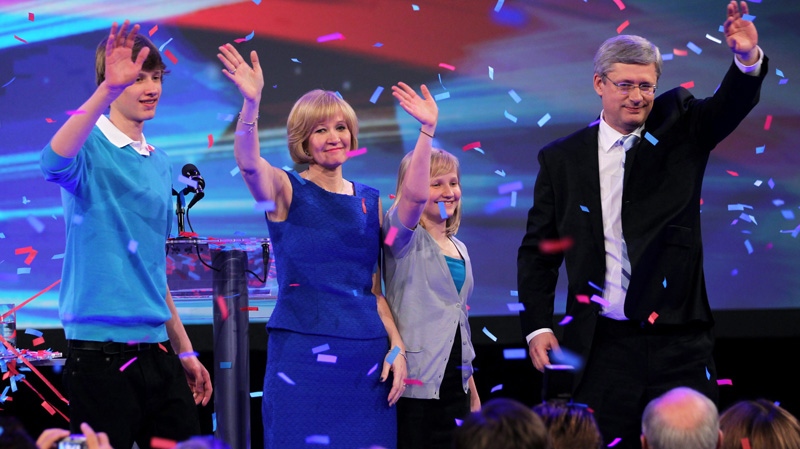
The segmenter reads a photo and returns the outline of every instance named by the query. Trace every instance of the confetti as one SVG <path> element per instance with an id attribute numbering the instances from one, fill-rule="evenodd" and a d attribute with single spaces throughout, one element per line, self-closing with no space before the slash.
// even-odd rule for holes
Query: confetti
<path id="1" fill-rule="evenodd" d="M 370 102 L 374 104 L 376 103 L 379 97 L 385 88 L 381 86 L 378 86 L 372 95 L 370 99 Z"/>
<path id="2" fill-rule="evenodd" d="M 270 212 L 275 210 L 275 202 L 273 201 L 260 201 L 262 202 L 257 202 L 254 207 L 255 210 L 261 212 Z"/>
<path id="3" fill-rule="evenodd" d="M 221 362 L 219 363 L 220 369 L 231 369 L 232 367 L 232 362 L 228 361 L 226 362 Z"/>
<path id="4" fill-rule="evenodd" d="M 317 37 L 317 41 L 318 43 L 331 41 L 334 40 L 345 40 L 345 37 L 339 32 L 335 32 L 337 33 L 334 33 Z"/>
<path id="5" fill-rule="evenodd" d="M 28 42 L 25 40 L 16 35 L 14 35 L 14 38 L 23 43 L 27 44 Z"/>
<path id="6" fill-rule="evenodd" d="M 488 71 L 489 77 L 492 81 L 494 78 L 494 68 L 490 66 L 488 66 Z M 501 0 L 500 0 L 501 2 L 503 1 Z"/>
<path id="7" fill-rule="evenodd" d="M 87 112 L 83 110 L 69 110 L 65 112 L 67 113 L 66 114 L 71 116 L 75 115 L 79 115 L 84 114 Z"/>
<path id="8" fill-rule="evenodd" d="M 612 441 L 612 442 L 607 445 L 607 447 L 614 447 L 622 441 L 622 439 L 618 437 Z"/>
<path id="9" fill-rule="evenodd" d="M 254 392 L 250 392 L 250 397 L 253 398 L 259 397 L 263 397 L 263 391 L 256 391 Z"/>
<path id="10" fill-rule="evenodd" d="M 651 324 L 654 324 L 659 315 L 658 314 L 658 313 L 654 311 L 654 312 L 651 313 L 648 318 L 648 322 Z"/>
<path id="11" fill-rule="evenodd" d="M 710 35 L 711 34 L 706 34 L 705 38 L 706 37 L 709 40 L 718 44 L 721 44 L 722 41 L 719 39 Z"/>
<path id="12" fill-rule="evenodd" d="M 383 43 L 379 42 L 375 42 L 377 43 L 373 44 L 373 47 L 379 48 L 383 46 Z"/>
<path id="13" fill-rule="evenodd" d="M 439 63 L 439 67 L 447 69 L 453 71 L 455 71 L 455 66 L 445 63 Z"/>
<path id="14" fill-rule="evenodd" d="M 503 389 L 503 384 L 499 384 L 495 386 L 490 390 L 490 393 L 494 393 L 495 392 Z"/>
<path id="15" fill-rule="evenodd" d="M 11 84 L 16 78 L 17 77 L 14 77 L 2 86 L 4 88 Z"/>
<path id="16" fill-rule="evenodd" d="M 626 28 L 630 25 L 630 21 L 626 20 L 618 26 L 616 30 L 617 32 L 617 34 L 619 34 Z"/>
<path id="17" fill-rule="evenodd" d="M 518 118 L 508 112 L 506 109 L 504 112 L 504 115 L 506 118 L 514 123 L 517 123 Z"/>
<path id="18" fill-rule="evenodd" d="M 503 353 L 504 359 L 509 360 L 525 359 L 527 356 L 527 351 L 522 348 L 513 348 L 511 349 L 504 349 Z"/>
<path id="19" fill-rule="evenodd" d="M 599 304 L 604 307 L 608 307 L 610 304 L 609 302 L 600 296 L 596 295 L 592 295 L 590 299 L 590 300 L 595 302 Z"/>
<path id="20" fill-rule="evenodd" d="M 702 53 L 702 49 L 698 46 L 692 42 L 691 41 L 687 43 L 687 47 L 695 53 L 699 55 L 700 54 Z"/>
<path id="21" fill-rule="evenodd" d="M 748 241 L 750 240 L 746 240 L 745 239 L 744 244 L 747 250 L 748 254 L 752 254 L 754 252 L 752 244 Z"/>
<path id="22" fill-rule="evenodd" d="M 546 113 L 542 118 L 541 117 L 537 123 L 539 127 L 543 127 L 551 118 L 551 117 L 549 113 Z"/>
<path id="23" fill-rule="evenodd" d="M 152 437 L 150 443 L 151 449 L 171 449 L 177 447 L 177 442 L 173 440 L 157 437 Z"/>
<path id="24" fill-rule="evenodd" d="M 743 14 L 742 17 L 743 20 L 749 21 L 751 22 L 755 20 L 756 18 L 756 16 L 748 14 Z"/>
<path id="25" fill-rule="evenodd" d="M 154 25 L 148 32 L 149 36 L 152 37 L 158 30 L 158 25 Z"/>
<path id="26" fill-rule="evenodd" d="M 733 171 L 729 170 L 726 170 L 727 173 L 732 176 L 737 177 L 739 176 L 738 172 Z"/>
<path id="27" fill-rule="evenodd" d="M 208 148 L 211 148 L 213 145 L 214 139 L 212 134 L 208 134 Z"/>
<path id="28" fill-rule="evenodd" d="M 34 21 L 35 17 L 34 13 L 30 12 L 28 14 L 28 20 L 30 21 Z"/>
<path id="29" fill-rule="evenodd" d="M 138 247 L 138 243 L 136 240 L 132 240 L 132 238 L 129 242 L 127 247 L 128 251 L 134 254 L 137 252 Z"/>
<path id="30" fill-rule="evenodd" d="M 359 156 L 367 153 L 367 149 L 366 147 L 362 147 L 362 148 L 350 151 L 346 154 L 348 158 L 353 157 Z"/>
<path id="31" fill-rule="evenodd" d="M 654 146 L 658 144 L 658 139 L 654 136 L 648 132 L 645 132 L 644 138 Z"/>
<path id="32" fill-rule="evenodd" d="M 751 447 L 748 436 L 744 438 L 742 438 L 741 441 L 742 449 L 751 449 Z"/>
<path id="33" fill-rule="evenodd" d="M 285 374 L 282 372 L 278 372 L 277 375 L 288 384 L 292 385 L 296 385 L 296 383 Z"/>
<path id="34" fill-rule="evenodd" d="M 137 360 L 137 357 L 134 357 L 128 361 L 119 368 L 120 373 L 121 372 L 123 371 L 135 361 Z"/>
<path id="35" fill-rule="evenodd" d="M 53 123 L 57 122 L 51 118 L 45 118 L 45 121 L 50 124 Z"/>
<path id="36" fill-rule="evenodd" d="M 315 444 L 330 445 L 330 437 L 327 435 L 310 435 L 305 438 L 305 444 Z"/>
<path id="37" fill-rule="evenodd" d="M 317 362 L 330 363 L 336 363 L 337 361 L 337 356 L 328 354 L 318 354 L 317 357 Z"/>
<path id="38" fill-rule="evenodd" d="M 511 194 L 510 203 L 510 207 L 516 207 L 517 195 L 517 191 L 512 191 Z"/>
<path id="39" fill-rule="evenodd" d="M 524 311 L 525 309 L 524 304 L 517 302 L 515 303 L 507 303 L 507 308 L 508 306 L 509 311 L 515 312 Z"/>
<path id="40" fill-rule="evenodd" d="M 523 186 L 522 181 L 516 181 L 514 182 L 506 183 L 498 186 L 498 195 L 503 195 L 515 191 L 522 190 Z"/>
<path id="41" fill-rule="evenodd" d="M 394 346 L 390 352 L 389 350 L 389 352 L 385 358 L 385 362 L 391 365 L 393 363 L 397 356 L 400 352 L 400 347 L 398 346 Z"/>
<path id="42" fill-rule="evenodd" d="M 388 246 L 392 246 L 396 237 L 398 230 L 399 229 L 393 226 L 387 231 L 387 232 L 386 236 L 384 240 L 384 244 Z"/>
<path id="43" fill-rule="evenodd" d="M 764 130 L 769 130 L 772 122 L 773 116 L 771 115 L 767 115 L 766 118 L 764 126 Z"/>
<path id="44" fill-rule="evenodd" d="M 495 170 L 494 173 L 502 177 L 505 177 L 506 175 L 506 174 L 504 170 Z"/>
<path id="45" fill-rule="evenodd" d="M 494 10 L 495 12 L 499 12 L 501 9 L 504 3 L 504 0 L 498 0 L 495 6 Z"/>
<path id="46" fill-rule="evenodd" d="M 227 303 L 224 296 L 220 295 L 216 297 L 216 304 L 218 307 L 221 317 L 223 321 L 227 319 L 229 315 L 229 313 Z"/>
<path id="47" fill-rule="evenodd" d="M 312 354 L 316 354 L 327 351 L 331 348 L 330 347 L 328 343 L 312 348 Z"/>
<path id="48" fill-rule="evenodd" d="M 576 299 L 579 303 L 588 304 L 590 303 L 590 300 L 588 295 L 578 294 L 576 295 Z"/>
<path id="49" fill-rule="evenodd" d="M 450 98 L 450 92 L 443 92 L 445 93 L 441 93 L 434 95 L 434 99 L 437 101 L 445 100 Z"/>
<path id="50" fill-rule="evenodd" d="M 163 52 L 163 53 L 172 63 L 173 64 L 177 64 L 178 62 L 178 60 L 169 49 L 168 49 Z"/>
<path id="51" fill-rule="evenodd" d="M 416 385 L 420 386 L 423 385 L 423 382 L 417 379 L 407 378 L 403 380 L 404 384 L 409 385 Z"/>
<path id="52" fill-rule="evenodd" d="M 163 52 L 165 47 L 173 40 L 173 38 L 169 38 L 166 42 L 159 47 L 159 52 Z"/>
<path id="53" fill-rule="evenodd" d="M 415 11 L 419 11 L 420 9 L 420 7 L 418 5 L 414 4 L 412 4 L 412 10 Z"/>
<path id="54" fill-rule="evenodd" d="M 368 371 L 367 376 L 368 376 L 372 375 L 377 369 L 378 368 L 378 364 L 377 363 Z"/>
<path id="55" fill-rule="evenodd" d="M 686 89 L 690 89 L 695 87 L 694 81 L 690 81 L 680 84 L 680 86 Z"/>
<path id="56" fill-rule="evenodd" d="M 195 351 L 192 351 L 188 352 L 184 352 L 179 354 L 179 358 L 198 357 L 199 357 L 199 353 Z"/>
<path id="57" fill-rule="evenodd" d="M 666 53 L 668 54 L 662 54 L 662 60 L 665 61 L 669 60 L 673 60 L 673 58 L 674 54 L 670 53 Z"/>
<path id="58" fill-rule="evenodd" d="M 732 386 L 733 384 L 732 380 L 730 379 L 718 379 L 717 382 L 718 385 L 728 385 Z"/>
<path id="59" fill-rule="evenodd" d="M 508 91 L 509 96 L 516 102 L 514 103 L 520 103 L 522 99 L 521 98 L 515 91 L 516 90 L 512 89 Z"/>
<path id="60" fill-rule="evenodd" d="M 236 167 L 235 167 L 229 172 L 232 177 L 235 176 L 240 173 L 240 170 L 238 166 Z"/>
<path id="61" fill-rule="evenodd" d="M 195 189 L 199 186 L 196 180 L 188 178 L 182 175 L 179 175 L 177 179 L 180 182 Z"/>
<path id="62" fill-rule="evenodd" d="M 477 141 L 466 144 L 462 148 L 463 151 L 467 151 L 472 149 L 479 148 L 481 144 L 480 145 L 480 141 Z"/>
<path id="63" fill-rule="evenodd" d="M 497 337 L 492 334 L 485 326 L 482 330 L 482 332 L 486 335 L 492 340 L 496 342 L 497 341 Z"/>
<path id="64" fill-rule="evenodd" d="M 572 317 L 570 316 L 565 316 L 558 324 L 559 326 L 563 326 L 571 322 L 572 321 Z"/>
<path id="65" fill-rule="evenodd" d="M 510 296 L 514 297 L 518 297 L 519 295 L 518 296 L 518 291 L 516 290 L 511 290 L 510 292 Z"/>
<path id="66" fill-rule="evenodd" d="M 564 252 L 570 248 L 571 248 L 574 242 L 571 237 L 564 237 L 564 238 L 552 240 L 543 240 L 539 242 L 539 248 L 542 253 L 549 254 L 556 254 Z"/>
<path id="67" fill-rule="evenodd" d="M 444 202 L 437 202 L 441 218 L 446 220 L 449 216 L 448 215 L 445 207 L 446 207 Z"/>
<path id="68" fill-rule="evenodd" d="M 301 64 L 302 63 L 299 59 L 295 58 L 291 58 L 291 61 L 297 63 Z"/>
<path id="69" fill-rule="evenodd" d="M 765 146 L 758 146 L 760 147 L 756 147 L 755 150 L 756 154 L 760 154 L 764 153 L 765 149 Z"/>
<path id="70" fill-rule="evenodd" d="M 625 8 L 625 6 L 622 0 L 614 0 L 614 2 L 618 7 L 620 10 L 624 10 Z"/>
<path id="71" fill-rule="evenodd" d="M 32 245 L 27 247 L 21 247 L 15 249 L 15 255 L 28 254 L 28 255 L 24 261 L 25 265 L 30 265 L 38 253 L 38 251 L 32 248 Z"/>
<path id="72" fill-rule="evenodd" d="M 588 213 L 589 212 L 589 208 L 587 206 L 581 205 L 580 204 L 580 209 L 584 212 Z"/>
<path id="73" fill-rule="evenodd" d="M 776 68 L 775 72 L 777 76 L 783 78 L 784 76 L 783 72 L 779 69 Z"/>
<path id="74" fill-rule="evenodd" d="M 673 54 L 676 56 L 686 56 L 688 55 L 688 51 L 679 49 L 673 49 Z"/>
<path id="75" fill-rule="evenodd" d="M 234 40 L 235 43 L 239 43 L 249 41 L 254 38 L 254 31 L 252 31 L 252 32 L 243 38 L 238 38 Z"/>

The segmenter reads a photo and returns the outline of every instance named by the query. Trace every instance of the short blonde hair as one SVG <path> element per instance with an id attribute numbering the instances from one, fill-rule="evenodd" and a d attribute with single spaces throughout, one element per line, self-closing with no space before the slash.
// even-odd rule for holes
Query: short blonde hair
<path id="1" fill-rule="evenodd" d="M 343 114 L 345 122 L 351 134 L 350 150 L 356 150 L 358 146 L 358 120 L 355 112 L 351 106 L 335 92 L 317 89 L 308 92 L 298 99 L 294 104 L 287 120 L 287 137 L 290 155 L 293 161 L 298 164 L 309 164 L 313 159 L 308 151 L 308 141 L 315 127 L 320 123 L 332 117 L 340 112 Z"/>
<path id="2" fill-rule="evenodd" d="M 460 187 L 460 165 L 458 159 L 452 154 L 439 148 L 432 148 L 431 155 L 430 176 L 431 178 L 455 171 L 457 175 L 458 182 Z M 396 196 L 392 207 L 396 206 L 402 194 L 401 192 L 407 170 L 410 163 L 413 150 L 403 157 L 399 168 L 396 189 Z M 456 234 L 460 225 L 462 213 L 461 209 L 461 198 L 459 197 L 454 213 L 446 221 L 446 228 L 445 232 L 448 237 Z"/>

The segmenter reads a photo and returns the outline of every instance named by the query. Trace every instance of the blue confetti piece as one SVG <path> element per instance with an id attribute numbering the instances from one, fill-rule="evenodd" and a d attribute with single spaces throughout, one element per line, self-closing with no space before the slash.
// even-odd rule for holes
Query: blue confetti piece
<path id="1" fill-rule="evenodd" d="M 756 154 L 760 154 L 764 153 L 765 149 L 765 146 L 758 146 L 760 147 L 756 147 Z"/>
<path id="2" fill-rule="evenodd" d="M 504 3 L 504 0 L 498 0 L 494 8 L 495 13 L 496 12 L 499 12 L 501 9 Z"/>
<path id="3" fill-rule="evenodd" d="M 288 384 L 292 385 L 296 385 L 296 383 L 285 374 L 282 372 L 278 372 L 277 375 Z"/>
<path id="4" fill-rule="evenodd" d="M 785 204 L 784 200 L 780 199 L 775 199 L 772 201 L 773 205 L 774 205 L 777 207 L 783 206 Z"/>
<path id="5" fill-rule="evenodd" d="M 378 86 L 372 95 L 370 99 L 370 102 L 374 104 L 376 103 L 379 97 L 385 88 L 381 86 Z"/>
<path id="6" fill-rule="evenodd" d="M 537 123 L 539 127 L 543 127 L 551 118 L 551 117 L 549 113 L 546 113 L 542 118 L 541 117 Z"/>
<path id="7" fill-rule="evenodd" d="M 488 337 L 492 340 L 496 342 L 497 341 L 497 337 L 492 334 L 486 327 L 483 327 L 482 332 Z"/>
<path id="8" fill-rule="evenodd" d="M 313 444 L 330 445 L 330 437 L 327 435 L 310 435 L 305 438 L 305 444 Z"/>
<path id="9" fill-rule="evenodd" d="M 259 397 L 263 397 L 263 391 L 253 391 L 255 392 L 250 392 L 250 397 L 253 398 Z"/>
<path id="10" fill-rule="evenodd" d="M 219 364 L 221 369 L 231 369 L 232 367 L 232 362 L 220 362 L 220 364 Z"/>
<path id="11" fill-rule="evenodd" d="M 434 95 L 434 99 L 437 101 L 439 101 L 450 98 L 450 92 L 446 92 L 442 93 Z"/>
<path id="12" fill-rule="evenodd" d="M 793 211 L 791 210 L 782 210 L 781 212 L 783 217 L 788 220 L 793 220 L 795 219 L 795 215 Z"/>
<path id="13" fill-rule="evenodd" d="M 662 283 L 664 289 L 665 288 L 667 287 L 667 281 L 666 277 L 665 277 Z"/>
<path id="14" fill-rule="evenodd" d="M 261 202 L 257 202 L 254 206 L 254 210 L 261 212 L 270 212 L 275 210 L 275 202 L 273 201 L 259 201 Z"/>
<path id="15" fill-rule="evenodd" d="M 518 297 L 519 295 L 517 290 L 511 290 L 510 292 L 510 296 L 514 297 Z"/>
<path id="16" fill-rule="evenodd" d="M 603 289 L 591 281 L 588 282 L 589 286 L 590 286 L 599 292 L 603 293 Z"/>
<path id="17" fill-rule="evenodd" d="M 490 390 L 490 393 L 494 393 L 495 392 L 503 389 L 503 384 L 499 384 L 495 386 Z"/>
<path id="18" fill-rule="evenodd" d="M 373 44 L 373 47 L 379 48 L 383 46 L 383 43 L 379 42 L 375 42 L 377 43 Z"/>
<path id="19" fill-rule="evenodd" d="M 254 30 L 244 38 L 244 41 L 251 41 L 249 40 L 253 39 L 255 32 L 254 34 Z"/>
<path id="20" fill-rule="evenodd" d="M 506 118 L 514 123 L 517 123 L 517 117 L 516 117 L 508 112 L 506 109 L 504 112 L 504 115 Z"/>
<path id="21" fill-rule="evenodd" d="M 687 47 L 698 55 L 702 53 L 702 49 L 698 46 L 692 42 L 691 41 L 687 43 Z"/>
<path id="22" fill-rule="evenodd" d="M 731 272 L 731 276 L 735 276 L 738 275 L 738 269 L 733 269 Z"/>
<path id="23" fill-rule="evenodd" d="M 674 55 L 673 53 L 670 53 L 666 54 L 662 54 L 662 60 L 664 61 L 669 60 L 673 60 Z"/>
<path id="24" fill-rule="evenodd" d="M 722 25 L 720 25 L 718 29 L 719 32 L 724 33 L 724 26 Z"/>
<path id="25" fill-rule="evenodd" d="M 512 89 L 508 91 L 508 93 L 515 102 L 516 103 L 520 103 L 521 101 L 521 97 L 516 93 L 514 89 Z"/>
<path id="26" fill-rule="evenodd" d="M 27 217 L 27 220 L 29 224 L 36 232 L 40 234 L 44 231 L 45 227 L 45 225 L 36 217 L 32 215 L 31 215 Z"/>
<path id="27" fill-rule="evenodd" d="M 753 249 L 752 244 L 748 241 L 750 240 L 745 240 L 745 242 L 744 243 L 749 255 L 753 253 Z"/>
<path id="28" fill-rule="evenodd" d="M 217 429 L 217 427 L 216 412 L 212 413 L 212 431 L 216 431 Z"/>
<path id="29" fill-rule="evenodd" d="M 297 63 L 301 64 L 302 63 L 299 59 L 295 58 L 291 58 L 291 61 Z"/>
<path id="30" fill-rule="evenodd" d="M 784 77 L 784 73 L 779 69 L 776 68 L 776 75 L 782 78 Z"/>
<path id="31" fill-rule="evenodd" d="M 488 71 L 489 77 L 492 81 L 494 78 L 494 71 L 493 67 L 489 66 L 488 67 Z"/>
<path id="32" fill-rule="evenodd" d="M 17 269 L 17 274 L 30 274 L 31 268 L 29 267 L 22 267 Z"/>
<path id="33" fill-rule="evenodd" d="M 517 191 L 513 191 L 511 192 L 510 207 L 516 207 L 517 195 Z"/>
<path id="34" fill-rule="evenodd" d="M 368 376 L 372 375 L 377 369 L 378 368 L 378 364 L 377 363 L 368 371 L 367 376 Z"/>
<path id="35" fill-rule="evenodd" d="M 706 374 L 707 380 L 710 380 L 711 376 L 711 375 L 707 367 L 706 368 Z"/>
<path id="36" fill-rule="evenodd" d="M 331 348 L 330 347 L 327 343 L 313 348 L 312 349 L 312 353 L 314 354 L 318 354 L 318 353 L 327 351 Z"/>
<path id="37" fill-rule="evenodd" d="M 589 212 L 589 208 L 583 205 L 580 205 L 580 209 L 584 212 L 588 213 Z"/>
<path id="38" fill-rule="evenodd" d="M 159 51 L 160 53 L 163 52 L 164 48 L 173 40 L 173 38 L 169 38 L 166 42 L 159 47 Z"/>
<path id="39" fill-rule="evenodd" d="M 446 211 L 444 202 L 439 202 L 436 204 L 438 204 L 440 215 L 441 218 L 446 220 L 448 217 L 447 211 Z"/>
<path id="40" fill-rule="evenodd" d="M 654 146 L 658 144 L 658 139 L 648 132 L 645 132 L 644 138 Z"/>
<path id="41" fill-rule="evenodd" d="M 517 181 L 513 182 L 507 183 L 498 186 L 498 195 L 503 195 L 514 191 L 523 190 L 523 185 L 521 181 Z"/>
<path id="42" fill-rule="evenodd" d="M 445 86 L 444 87 L 442 79 L 441 74 L 438 74 L 438 78 L 441 86 L 442 86 L 443 89 L 447 90 Z"/>
<path id="43" fill-rule="evenodd" d="M 194 272 L 190 271 L 186 273 L 188 274 L 187 275 L 194 280 L 199 280 L 201 279 L 200 275 Z"/>
<path id="44" fill-rule="evenodd" d="M 229 171 L 231 172 L 229 172 L 232 177 L 235 176 L 240 173 L 240 170 L 238 166 L 237 167 L 233 167 L 235 168 Z"/>
<path id="45" fill-rule="evenodd" d="M 525 304 L 521 303 L 517 302 L 518 303 L 507 303 L 507 308 L 508 306 L 509 311 L 516 312 L 523 311 L 525 310 L 524 305 Z"/>
<path id="46" fill-rule="evenodd" d="M 412 4 L 412 10 L 415 11 L 419 11 L 420 9 L 420 7 L 418 5 L 414 4 Z"/>
<path id="47" fill-rule="evenodd" d="M 29 328 L 25 330 L 25 334 L 32 335 L 33 335 L 37 337 L 41 337 L 42 336 L 42 332 L 38 330 Z"/>
<path id="48" fill-rule="evenodd" d="M 17 77 L 14 77 L 2 86 L 4 88 L 11 84 L 16 78 Z"/>
<path id="49" fill-rule="evenodd" d="M 752 22 L 756 19 L 756 16 L 748 14 L 743 14 L 741 19 Z"/>
<path id="50" fill-rule="evenodd" d="M 522 348 L 514 348 L 510 349 L 504 349 L 503 353 L 504 355 L 504 359 L 508 360 L 525 359 L 527 356 L 527 351 Z"/>
<path id="51" fill-rule="evenodd" d="M 464 421 L 456 418 L 455 420 L 456 424 L 458 427 L 462 426 L 463 422 Z"/>
<path id="52" fill-rule="evenodd" d="M 400 352 L 400 347 L 398 346 L 394 346 L 390 352 L 387 355 L 385 359 L 386 363 L 390 364 L 391 365 L 399 354 Z"/>

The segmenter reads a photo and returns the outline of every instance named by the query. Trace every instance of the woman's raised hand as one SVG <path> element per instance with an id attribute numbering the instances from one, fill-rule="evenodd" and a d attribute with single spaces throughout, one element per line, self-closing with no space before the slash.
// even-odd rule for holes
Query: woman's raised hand
<path id="1" fill-rule="evenodd" d="M 398 84 L 392 87 L 392 95 L 398 100 L 401 107 L 423 125 L 435 125 L 438 119 L 438 107 L 433 97 L 427 87 L 423 84 L 420 89 L 422 96 L 419 96 L 408 84 L 399 81 Z"/>

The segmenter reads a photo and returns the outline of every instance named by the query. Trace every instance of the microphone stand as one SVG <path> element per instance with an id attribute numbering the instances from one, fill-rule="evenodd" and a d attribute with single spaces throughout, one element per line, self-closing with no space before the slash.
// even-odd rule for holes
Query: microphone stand
<path id="1" fill-rule="evenodd" d="M 178 233 L 177 238 L 186 238 L 181 236 L 185 231 L 184 221 L 185 209 L 184 207 L 185 203 L 185 192 L 183 191 L 179 192 L 173 189 L 172 194 L 177 197 L 176 202 L 176 210 L 178 229 Z"/>

